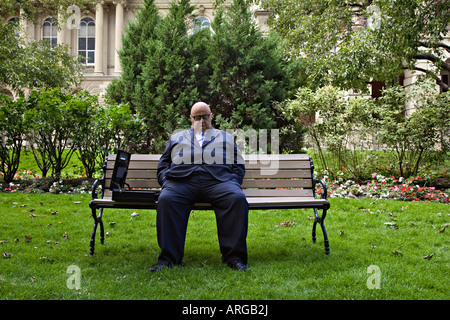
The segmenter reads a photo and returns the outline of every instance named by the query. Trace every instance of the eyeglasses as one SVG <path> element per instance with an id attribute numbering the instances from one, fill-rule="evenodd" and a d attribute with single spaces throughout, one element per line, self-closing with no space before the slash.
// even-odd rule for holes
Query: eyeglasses
<path id="1" fill-rule="evenodd" d="M 195 115 L 191 115 L 191 116 L 194 120 L 195 121 L 200 121 L 201 119 L 208 120 L 210 117 L 211 113 L 208 114 L 198 115 L 193 116 Z"/>

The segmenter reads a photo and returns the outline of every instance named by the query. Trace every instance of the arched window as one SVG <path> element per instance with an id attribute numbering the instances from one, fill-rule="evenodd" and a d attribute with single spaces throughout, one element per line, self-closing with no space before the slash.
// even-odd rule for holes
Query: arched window
<path id="1" fill-rule="evenodd" d="M 56 19 L 52 18 L 48 18 L 44 20 L 43 25 L 43 29 L 42 38 L 44 42 L 47 42 L 53 49 L 57 44 L 57 24 Z"/>
<path id="2" fill-rule="evenodd" d="M 210 28 L 211 24 L 209 19 L 205 17 L 197 17 L 194 21 L 193 33 L 195 33 L 201 30 L 201 29 Z"/>
<path id="3" fill-rule="evenodd" d="M 94 64 L 95 54 L 95 22 L 92 18 L 83 18 L 80 22 L 80 26 L 78 36 L 78 53 L 81 57 L 81 62 L 89 65 Z"/>
<path id="4" fill-rule="evenodd" d="M 19 23 L 19 18 L 17 17 L 13 17 L 9 19 L 8 22 L 8 23 L 18 25 Z"/>
<path id="5" fill-rule="evenodd" d="M 8 23 L 14 26 L 14 31 L 16 38 L 19 38 L 19 18 L 17 17 L 13 17 L 8 20 Z"/>

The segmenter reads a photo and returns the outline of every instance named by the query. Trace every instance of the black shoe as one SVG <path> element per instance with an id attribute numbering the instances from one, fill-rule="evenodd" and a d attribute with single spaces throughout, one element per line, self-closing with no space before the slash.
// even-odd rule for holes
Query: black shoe
<path id="1" fill-rule="evenodd" d="M 232 261 L 227 263 L 227 264 L 230 268 L 235 269 L 241 271 L 248 271 L 252 270 L 240 261 L 238 260 L 234 260 Z"/>
<path id="2" fill-rule="evenodd" d="M 163 263 L 159 263 L 153 266 L 154 267 L 149 268 L 149 271 L 154 272 L 162 270 L 162 269 L 170 267 L 170 265 L 168 264 Z"/>

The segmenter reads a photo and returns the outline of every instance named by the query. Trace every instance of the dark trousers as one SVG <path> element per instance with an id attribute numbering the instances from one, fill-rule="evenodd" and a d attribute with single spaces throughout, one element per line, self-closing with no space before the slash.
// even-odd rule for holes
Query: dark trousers
<path id="1" fill-rule="evenodd" d="M 238 182 L 234 179 L 224 182 L 218 181 L 205 171 L 199 170 L 190 176 L 182 179 L 169 179 L 165 181 L 158 200 L 157 213 L 157 231 L 158 241 L 161 251 L 158 263 L 181 264 L 184 253 L 185 239 L 189 216 L 195 202 L 210 202 L 215 213 L 217 226 L 220 250 L 222 254 L 222 262 L 227 263 L 239 258 L 245 265 L 247 261 L 247 250 L 246 241 L 248 226 L 248 204 L 245 196 Z"/>

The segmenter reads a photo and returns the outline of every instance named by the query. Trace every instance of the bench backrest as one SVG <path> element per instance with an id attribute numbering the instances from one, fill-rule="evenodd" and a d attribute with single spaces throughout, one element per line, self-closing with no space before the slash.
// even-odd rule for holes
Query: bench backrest
<path id="1" fill-rule="evenodd" d="M 313 192 L 312 188 L 313 184 L 312 180 L 313 176 L 312 166 L 312 162 L 309 156 L 305 154 L 293 154 L 287 155 L 282 154 L 278 155 L 244 155 L 246 169 L 246 173 L 242 187 L 247 197 L 313 197 Z M 157 179 L 156 174 L 157 165 L 161 155 L 140 155 L 136 154 L 131 156 L 126 182 L 131 188 L 140 189 L 160 189 Z M 107 161 L 105 176 L 105 189 L 109 188 L 116 155 L 109 155 Z"/>

